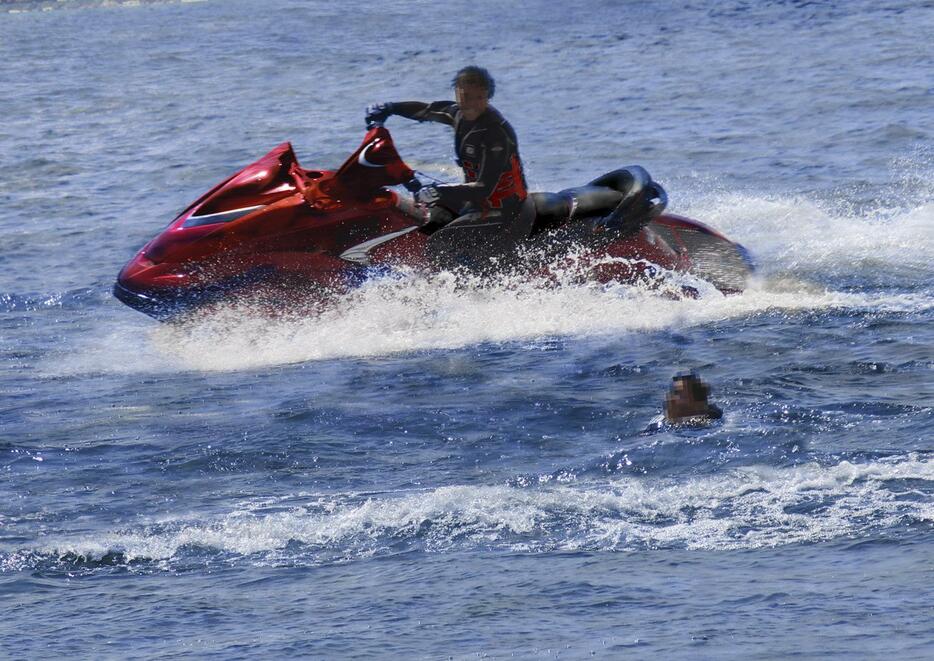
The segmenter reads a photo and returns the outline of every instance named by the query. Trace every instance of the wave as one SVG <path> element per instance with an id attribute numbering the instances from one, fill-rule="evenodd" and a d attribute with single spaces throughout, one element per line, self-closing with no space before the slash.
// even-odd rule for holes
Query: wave
<path id="1" fill-rule="evenodd" d="M 218 554 L 259 562 L 316 563 L 353 560 L 391 553 L 493 550 L 512 552 L 586 551 L 631 551 L 671 548 L 714 551 L 748 549 L 898 534 L 934 524 L 934 459 L 915 453 L 860 463 L 845 461 L 830 465 L 811 463 L 781 468 L 754 465 L 715 475 L 659 479 L 625 476 L 602 482 L 569 480 L 561 484 L 549 479 L 529 486 L 447 486 L 424 491 L 330 496 L 300 494 L 287 498 L 247 504 L 212 521 L 182 520 L 162 522 L 140 529 L 82 538 L 60 538 L 37 547 L 0 555 L 0 567 L 7 571 L 39 567 L 152 563 L 180 564 Z"/>
<path id="2" fill-rule="evenodd" d="M 748 248 L 765 274 L 804 273 L 824 281 L 843 275 L 869 279 L 879 275 L 897 278 L 903 285 L 934 277 L 929 255 L 934 251 L 934 201 L 913 199 L 910 207 L 885 207 L 882 202 L 873 202 L 863 209 L 847 201 L 822 202 L 808 197 L 765 197 L 728 193 L 702 198 L 687 207 L 686 214 L 702 220 Z"/>
<path id="3" fill-rule="evenodd" d="M 880 202 L 858 209 L 852 194 L 824 201 L 803 197 L 761 197 L 711 190 L 706 195 L 690 196 L 685 213 L 703 220 L 751 249 L 760 273 L 741 296 L 723 296 L 707 283 L 685 275 L 671 274 L 661 287 L 587 284 L 573 257 L 553 282 L 541 283 L 522 277 L 505 277 L 493 285 L 467 280 L 448 273 L 426 278 L 403 272 L 371 280 L 317 315 L 271 314 L 265 308 L 243 301 L 206 311 L 182 324 L 156 327 L 139 315 L 127 313 L 128 322 L 114 323 L 113 318 L 46 369 L 56 374 L 242 370 L 319 360 L 377 357 L 414 351 L 451 350 L 487 343 L 520 343 L 547 338 L 647 332 L 685 328 L 762 314 L 842 311 L 847 313 L 926 314 L 934 302 L 934 269 L 928 256 L 934 251 L 934 187 L 917 182 L 929 165 L 907 163 L 904 187 L 916 193 L 907 206 L 889 207 Z M 0 297 L 0 309 L 19 310 L 44 305 L 66 305 L 73 292 L 63 297 Z M 681 299 L 677 295 L 683 285 L 701 292 L 697 299 Z"/>
<path id="4" fill-rule="evenodd" d="M 673 276 L 672 287 L 691 286 L 702 293 L 696 300 L 661 296 L 658 288 L 568 282 L 560 286 L 507 278 L 494 285 L 467 282 L 449 273 L 433 277 L 397 274 L 369 281 L 313 317 L 291 314 L 270 315 L 269 310 L 242 302 L 210 310 L 179 324 L 154 326 L 141 315 L 124 324 L 110 324 L 50 363 L 45 370 L 61 374 L 241 370 L 320 360 L 375 357 L 417 351 L 449 350 L 489 343 L 535 343 L 544 338 L 613 335 L 685 328 L 761 314 L 792 315 L 810 311 L 922 314 L 934 308 L 934 297 L 924 293 L 868 293 L 836 292 L 789 277 L 757 280 L 743 295 L 724 296 L 710 286 L 688 276 Z"/>

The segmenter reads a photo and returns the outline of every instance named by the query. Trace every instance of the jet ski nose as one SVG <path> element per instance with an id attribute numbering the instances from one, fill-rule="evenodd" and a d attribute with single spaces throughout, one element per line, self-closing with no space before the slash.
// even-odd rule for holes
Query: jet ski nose
<path id="1" fill-rule="evenodd" d="M 164 312 L 167 306 L 166 302 L 156 297 L 130 288 L 125 282 L 118 279 L 113 288 L 113 295 L 120 301 L 129 307 L 133 309 L 159 319 L 169 316 Z"/>
<path id="2" fill-rule="evenodd" d="M 118 276 L 118 282 L 125 281 L 128 283 L 141 278 L 145 272 L 155 266 L 155 262 L 150 259 L 141 251 L 123 267 Z"/>
<path id="3" fill-rule="evenodd" d="M 156 263 L 141 251 L 125 265 L 119 274 L 113 290 L 114 296 L 129 307 L 159 319 L 171 316 L 177 312 L 179 289 L 188 283 L 188 275 L 174 270 L 170 264 Z"/>

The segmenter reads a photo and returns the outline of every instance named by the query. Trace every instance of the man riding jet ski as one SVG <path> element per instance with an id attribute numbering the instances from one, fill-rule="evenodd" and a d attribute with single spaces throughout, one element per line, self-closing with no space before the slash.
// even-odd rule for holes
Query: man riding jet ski
<path id="1" fill-rule="evenodd" d="M 335 300 L 375 271 L 403 267 L 431 272 L 452 267 L 522 269 L 532 278 L 554 279 L 568 254 L 586 255 L 578 272 L 581 278 L 603 283 L 651 280 L 664 271 L 691 273 L 727 293 L 742 291 L 752 267 L 742 247 L 697 221 L 663 213 L 668 199 L 663 189 L 639 166 L 618 169 L 581 186 L 554 193 L 527 193 L 512 130 L 491 107 L 476 113 L 493 90 L 492 79 L 487 88 L 476 84 L 481 102 L 462 101 L 473 108 L 471 119 L 460 104 L 397 104 L 372 108 L 368 115 L 371 125 L 361 144 L 337 170 L 301 168 L 290 143 L 284 143 L 202 195 L 124 265 L 114 287 L 114 295 L 129 306 L 160 319 L 169 319 L 216 302 L 261 297 L 267 306 L 302 308 Z M 390 132 L 380 123 L 392 112 L 427 118 L 449 116 L 460 131 L 494 122 L 499 127 L 489 142 L 467 132 L 456 142 L 467 183 L 424 188 L 396 151 Z M 416 191 L 415 199 L 397 189 L 402 186 Z M 480 149 L 492 154 L 486 162 Z"/>
<path id="2" fill-rule="evenodd" d="M 465 183 L 421 186 L 416 179 L 413 187 L 416 201 L 429 207 L 429 217 L 421 230 L 432 235 L 427 248 L 439 261 L 450 265 L 476 263 L 478 257 L 507 254 L 531 234 L 536 216 L 535 200 L 529 197 L 523 168 L 513 127 L 489 101 L 495 93 L 495 80 L 485 68 L 470 65 L 457 72 L 451 83 L 457 100 L 428 103 L 414 101 L 373 104 L 366 109 L 367 128 L 384 124 L 390 115 L 396 115 L 421 122 L 429 120 L 453 127 L 456 161 L 463 168 Z M 630 223 L 629 231 L 638 231 L 638 222 L 648 222 L 649 218 L 621 212 L 617 214 L 620 225 L 624 219 Z M 591 194 L 601 198 L 604 207 L 614 199 L 594 190 Z M 552 215 L 560 201 L 553 198 L 550 202 Z M 647 181 L 648 175 L 642 170 L 640 177 Z M 578 191 L 578 199 L 586 192 Z"/>

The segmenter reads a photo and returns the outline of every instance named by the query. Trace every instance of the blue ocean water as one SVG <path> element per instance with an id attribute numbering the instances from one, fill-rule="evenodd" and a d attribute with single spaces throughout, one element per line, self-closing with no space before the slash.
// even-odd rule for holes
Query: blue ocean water
<path id="1" fill-rule="evenodd" d="M 527 2 L 320 2 L 28 0 L 0 3 L 0 494 L 0 658 L 548 657 L 657 658 L 931 658 L 934 654 L 934 378 L 934 86 L 934 6 L 929 2 Z M 671 211 L 700 219 L 748 247 L 760 272 L 744 295 L 725 297 L 698 281 L 699 300 L 673 300 L 637 287 L 586 285 L 571 277 L 558 289 L 514 280 L 476 288 L 450 278 L 374 280 L 317 317 L 271 316 L 233 304 L 178 326 L 161 325 L 113 300 L 109 291 L 121 264 L 202 191 L 288 138 L 306 167 L 337 165 L 360 143 L 364 105 L 374 101 L 446 98 L 452 73 L 468 62 L 488 66 L 498 79 L 495 104 L 515 126 L 532 189 L 559 190 L 630 162 L 646 166 L 671 194 Z M 726 415 L 711 427 L 644 432 L 657 415 L 672 374 L 698 369 Z M 398 148 L 412 167 L 454 180 L 450 137 L 442 127 L 390 120 Z"/>

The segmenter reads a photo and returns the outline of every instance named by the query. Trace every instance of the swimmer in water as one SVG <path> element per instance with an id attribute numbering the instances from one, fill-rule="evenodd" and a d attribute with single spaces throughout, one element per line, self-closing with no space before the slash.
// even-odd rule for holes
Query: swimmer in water
<path id="1" fill-rule="evenodd" d="M 694 372 L 686 374 L 681 374 L 673 377 L 671 389 L 666 395 L 665 406 L 665 423 L 672 425 L 693 425 L 704 424 L 722 417 L 722 410 L 718 407 L 709 403 L 708 398 L 711 389 Z"/>

